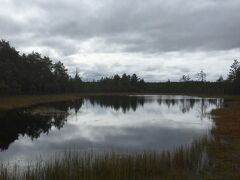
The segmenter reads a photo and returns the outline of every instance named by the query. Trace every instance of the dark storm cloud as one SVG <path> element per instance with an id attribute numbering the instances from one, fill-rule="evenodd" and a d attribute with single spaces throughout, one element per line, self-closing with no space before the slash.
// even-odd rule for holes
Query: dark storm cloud
<path id="1" fill-rule="evenodd" d="M 20 22 L 12 21 L 11 18 L 0 18 L 1 30 L 5 26 L 5 36 L 10 36 L 15 34 L 24 35 L 23 31 L 16 31 L 19 29 L 24 29 L 35 35 L 38 40 L 40 45 L 43 45 L 62 49 L 60 41 L 64 40 L 75 41 L 82 41 L 97 37 L 103 39 L 107 45 L 116 44 L 124 51 L 135 52 L 146 52 L 155 53 L 168 51 L 195 50 L 224 50 L 236 48 L 240 47 L 240 39 L 239 35 L 240 23 L 240 13 L 237 13 L 240 7 L 240 1 L 235 0 L 223 1 L 206 0 L 190 1 L 183 1 L 179 0 L 165 1 L 154 0 L 146 1 L 133 0 L 127 1 L 115 1 L 111 0 L 101 1 L 58 1 L 31 1 L 11 1 L 5 5 L 12 9 L 13 16 L 17 16 L 22 10 L 25 11 L 32 8 L 38 9 L 41 13 L 33 15 L 33 18 L 27 17 L 29 20 L 21 26 Z M 66 53 L 73 53 L 74 48 L 66 46 Z M 44 43 L 49 37 L 56 40 L 50 43 Z"/>

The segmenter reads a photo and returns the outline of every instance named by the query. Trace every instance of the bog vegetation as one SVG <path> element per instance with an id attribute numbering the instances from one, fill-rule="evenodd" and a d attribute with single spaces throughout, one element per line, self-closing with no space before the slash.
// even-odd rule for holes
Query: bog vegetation
<path id="1" fill-rule="evenodd" d="M 228 78 L 225 81 L 221 75 L 216 82 L 210 82 L 206 81 L 207 74 L 200 70 L 193 79 L 188 75 L 183 75 L 178 82 L 172 82 L 169 80 L 165 82 L 153 83 L 146 83 L 135 74 L 131 75 L 124 74 L 120 76 L 117 74 L 112 77 L 104 77 L 98 81 L 88 82 L 83 82 L 76 69 L 75 75 L 70 76 L 67 69 L 61 61 L 53 62 L 49 57 L 43 56 L 37 52 L 33 52 L 30 54 L 21 54 L 5 40 L 0 40 L 0 95 L 35 94 L 78 92 L 145 92 L 152 93 L 150 92 L 161 93 L 200 93 L 239 94 L 240 90 L 240 64 L 236 59 L 230 69 Z"/>
<path id="2" fill-rule="evenodd" d="M 64 179 L 75 179 L 104 180 L 108 179 L 121 180 L 157 179 L 161 178 L 168 179 L 199 179 L 199 175 L 203 172 L 207 162 L 204 158 L 205 139 L 195 142 L 189 147 L 181 147 L 172 152 L 167 151 L 158 153 L 154 152 L 146 152 L 139 154 L 117 154 L 113 152 L 101 154 L 85 153 L 84 154 L 78 151 L 71 151 L 65 152 L 62 158 L 54 158 L 46 162 L 39 161 L 32 165 L 30 163 L 23 171 L 16 166 L 11 169 L 5 165 L 0 166 L 0 179 L 17 179 L 36 180 L 49 179 L 53 180 Z"/>

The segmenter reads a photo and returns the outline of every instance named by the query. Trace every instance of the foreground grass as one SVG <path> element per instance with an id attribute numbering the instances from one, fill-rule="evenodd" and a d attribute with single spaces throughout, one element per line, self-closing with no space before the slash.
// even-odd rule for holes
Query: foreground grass
<path id="1" fill-rule="evenodd" d="M 32 166 L 29 165 L 21 174 L 16 166 L 11 170 L 7 167 L 2 166 L 0 169 L 0 179 L 14 179 L 39 180 L 46 179 L 57 180 L 61 179 L 65 180 L 70 179 L 104 180 L 110 179 L 111 180 L 127 180 L 150 179 L 198 179 L 204 166 L 205 168 L 204 149 L 205 140 L 200 140 L 202 141 L 195 142 L 189 147 L 182 147 L 177 149 L 173 152 L 147 152 L 140 154 L 125 154 L 108 153 L 96 155 L 89 153 L 83 154 L 79 152 L 75 151 L 65 153 L 62 158 L 54 158 L 44 163 L 40 161 Z"/>

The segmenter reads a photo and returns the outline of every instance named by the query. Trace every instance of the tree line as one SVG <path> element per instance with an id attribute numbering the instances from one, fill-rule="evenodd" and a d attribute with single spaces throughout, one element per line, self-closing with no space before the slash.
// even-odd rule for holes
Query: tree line
<path id="1" fill-rule="evenodd" d="M 207 75 L 203 70 L 196 74 L 196 80 L 192 80 L 189 75 L 183 75 L 178 82 L 169 82 L 171 81 L 155 83 L 146 82 L 135 74 L 131 75 L 126 74 L 120 75 L 117 74 L 111 77 L 104 77 L 97 81 L 87 82 L 82 81 L 77 70 L 76 71 L 74 76 L 70 76 L 67 69 L 61 61 L 53 62 L 49 57 L 43 56 L 37 52 L 33 52 L 29 54 L 21 54 L 5 40 L 0 40 L 0 96 L 8 95 L 29 94 L 63 93 L 80 92 L 132 92 L 177 93 L 199 93 L 240 94 L 240 63 L 236 60 L 233 61 L 228 77 L 225 81 L 221 75 L 215 82 L 210 82 L 206 81 Z"/>
<path id="2" fill-rule="evenodd" d="M 78 92 L 82 90 L 82 82 L 80 78 L 76 72 L 75 77 L 70 77 L 68 73 L 66 68 L 63 63 L 59 61 L 54 64 L 50 58 L 45 56 L 43 58 L 38 52 L 33 52 L 29 54 L 24 54 L 20 55 L 18 51 L 14 48 L 10 46 L 9 42 L 2 40 L 0 43 L 0 94 L 4 95 L 7 94 L 11 95 L 14 94 L 27 94 L 50 93 Z"/>

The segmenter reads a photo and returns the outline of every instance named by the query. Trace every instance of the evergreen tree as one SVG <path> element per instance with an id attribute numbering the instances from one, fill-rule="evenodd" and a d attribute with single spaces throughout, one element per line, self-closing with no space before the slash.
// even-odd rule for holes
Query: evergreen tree
<path id="1" fill-rule="evenodd" d="M 237 59 L 235 59 L 233 63 L 230 67 L 230 73 L 229 71 L 228 79 L 230 82 L 234 82 L 235 81 L 237 77 L 237 73 L 239 69 L 240 65 Z"/>

